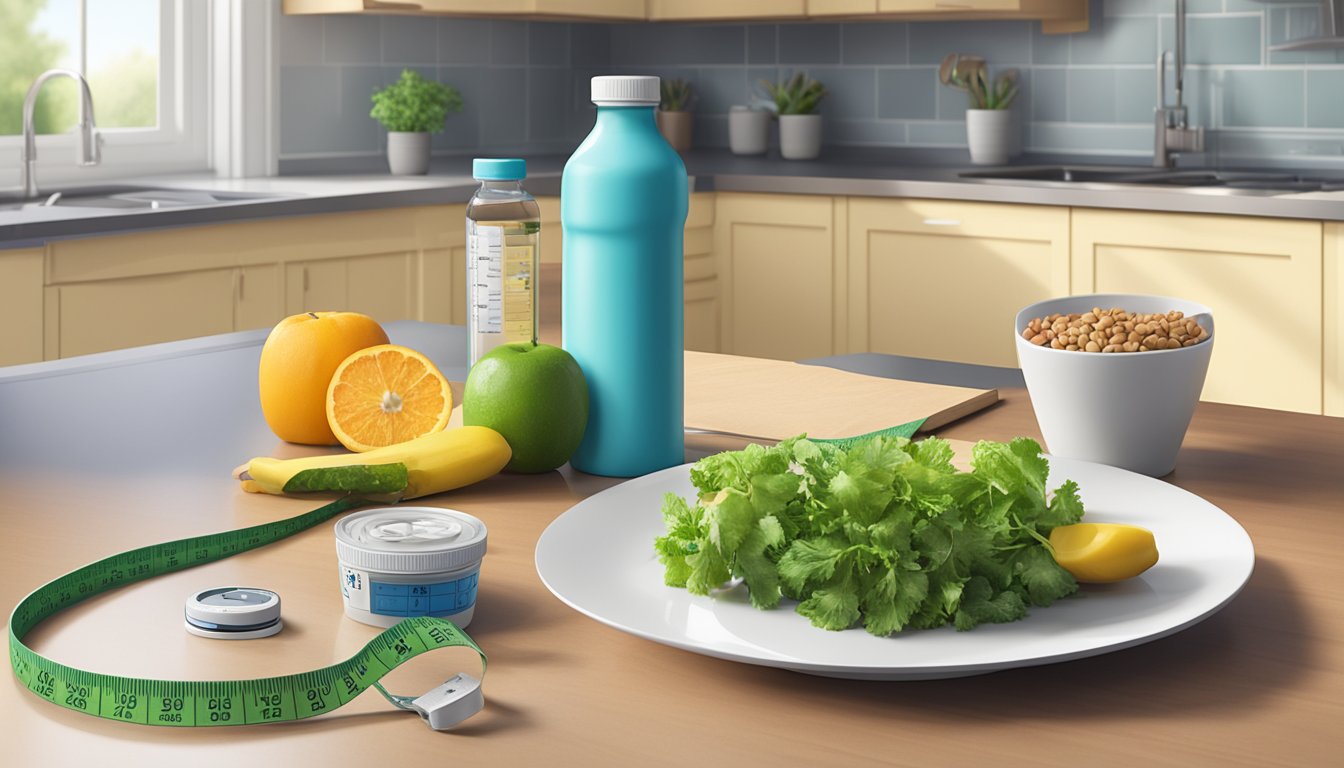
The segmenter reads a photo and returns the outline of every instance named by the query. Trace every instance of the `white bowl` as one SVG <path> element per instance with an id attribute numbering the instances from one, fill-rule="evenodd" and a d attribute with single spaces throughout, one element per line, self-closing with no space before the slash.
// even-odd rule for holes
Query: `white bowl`
<path id="1" fill-rule="evenodd" d="M 1215 338 L 1212 314 L 1206 306 L 1177 298 L 1130 294 L 1092 294 L 1046 300 L 1023 308 L 1015 317 L 1014 334 L 1019 363 L 1047 449 L 1053 455 L 1107 464 L 1156 477 L 1170 473 L 1202 390 Z M 1204 342 L 1179 349 L 1125 353 L 1092 353 L 1060 350 L 1032 344 L 1020 334 L 1031 320 L 1055 314 L 1085 313 L 1094 308 L 1118 307 L 1128 312 L 1161 313 L 1178 310 L 1195 319 L 1211 334 Z"/>

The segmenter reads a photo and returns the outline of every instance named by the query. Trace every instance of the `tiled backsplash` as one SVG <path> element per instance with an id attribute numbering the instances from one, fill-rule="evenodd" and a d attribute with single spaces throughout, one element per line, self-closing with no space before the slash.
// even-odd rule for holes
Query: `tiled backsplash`
<path id="1" fill-rule="evenodd" d="M 937 65 L 948 51 L 985 55 L 991 66 L 1021 69 L 1023 88 L 1014 108 L 1023 122 L 1025 147 L 1032 151 L 1144 156 L 1151 154 L 1158 50 L 1174 47 L 1173 0 L 1093 0 L 1092 30 L 1075 36 L 1042 36 L 1037 23 L 1017 22 L 716 24 L 580 24 L 397 17 L 284 17 L 280 33 L 282 157 L 374 153 L 382 148 L 382 132 L 367 115 L 371 88 L 394 79 L 402 66 L 413 66 L 461 89 L 467 106 L 433 143 L 438 151 L 461 152 L 477 147 L 514 151 L 568 151 L 588 132 L 593 117 L 586 93 L 589 76 L 605 73 L 653 74 L 691 79 L 697 94 L 696 146 L 726 147 L 728 109 L 758 95 L 757 81 L 804 70 L 825 83 L 830 93 L 823 103 L 827 144 L 879 146 L 964 146 L 966 95 L 936 83 Z M 1297 165 L 1344 160 L 1344 51 L 1269 53 L 1268 45 L 1317 34 L 1319 2 L 1265 4 L 1254 0 L 1188 0 L 1186 99 L 1193 122 L 1209 130 L 1210 158 L 1278 158 Z"/>

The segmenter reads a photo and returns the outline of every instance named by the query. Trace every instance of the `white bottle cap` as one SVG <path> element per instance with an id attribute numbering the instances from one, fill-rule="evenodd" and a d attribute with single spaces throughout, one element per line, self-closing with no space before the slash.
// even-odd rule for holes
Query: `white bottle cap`
<path id="1" fill-rule="evenodd" d="M 659 76 L 598 76 L 591 79 L 591 99 L 595 104 L 616 106 L 627 105 L 658 105 L 661 100 Z"/>

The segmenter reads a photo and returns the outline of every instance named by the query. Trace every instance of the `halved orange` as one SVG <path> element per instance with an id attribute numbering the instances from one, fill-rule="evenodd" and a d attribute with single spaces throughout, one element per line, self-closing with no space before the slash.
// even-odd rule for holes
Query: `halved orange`
<path id="1" fill-rule="evenodd" d="M 453 406 L 450 384 L 431 361 L 418 352 L 399 345 L 383 344 L 362 349 L 350 355 L 337 367 L 327 390 L 326 412 L 329 425 L 340 443 L 351 451 L 360 452 L 407 441 L 446 428 Z"/>

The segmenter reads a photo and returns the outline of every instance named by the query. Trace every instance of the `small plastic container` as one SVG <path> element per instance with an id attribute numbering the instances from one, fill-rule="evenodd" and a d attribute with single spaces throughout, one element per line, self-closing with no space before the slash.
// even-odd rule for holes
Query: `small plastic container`
<path id="1" fill-rule="evenodd" d="M 470 515 L 453 510 L 428 507 L 400 506 L 359 511 L 340 520 L 335 526 L 341 588 L 346 615 L 360 622 L 386 628 L 410 616 L 430 616 L 446 619 L 464 629 L 473 618 L 481 564 L 486 550 L 487 531 L 484 522 Z"/>
<path id="2" fill-rule="evenodd" d="M 478 158 L 473 161 L 473 175 L 482 185 L 468 203 L 466 215 L 467 275 L 467 317 L 470 365 L 501 344 L 516 342 L 536 342 L 538 318 L 538 272 L 540 220 L 538 203 L 521 185 L 527 174 L 525 161 L 517 158 L 499 159 Z"/>

